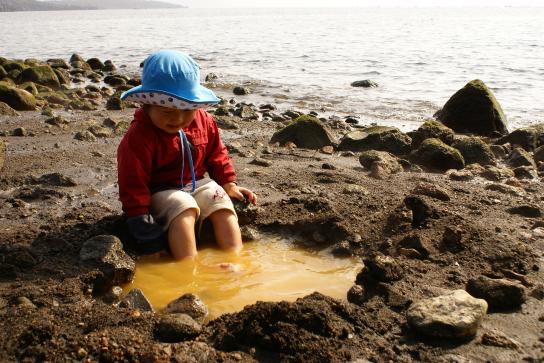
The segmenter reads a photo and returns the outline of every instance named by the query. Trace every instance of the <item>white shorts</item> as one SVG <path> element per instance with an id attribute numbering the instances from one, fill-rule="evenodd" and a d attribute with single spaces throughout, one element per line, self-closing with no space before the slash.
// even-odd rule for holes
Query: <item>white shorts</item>
<path id="1" fill-rule="evenodd" d="M 168 230 L 171 221 L 184 211 L 192 208 L 197 210 L 197 231 L 200 231 L 201 222 L 218 210 L 224 209 L 231 210 L 236 215 L 232 201 L 223 188 L 210 178 L 204 178 L 196 181 L 196 188 L 194 192 L 175 189 L 171 189 L 162 191 L 152 194 L 151 199 L 151 213 L 154 219 L 162 226 L 164 231 Z"/>

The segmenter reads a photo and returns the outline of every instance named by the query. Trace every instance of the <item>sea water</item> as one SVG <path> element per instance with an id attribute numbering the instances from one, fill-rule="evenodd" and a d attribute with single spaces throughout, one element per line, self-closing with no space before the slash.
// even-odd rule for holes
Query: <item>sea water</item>
<path id="1" fill-rule="evenodd" d="M 152 51 L 163 48 L 172 48 L 187 52 L 198 60 L 205 74 L 211 71 L 220 75 L 218 94 L 231 97 L 233 84 L 246 83 L 254 90 L 253 95 L 237 99 L 258 102 L 274 102 L 282 109 L 293 108 L 316 111 L 321 114 L 356 115 L 364 125 L 374 122 L 408 128 L 412 128 L 429 117 L 444 104 L 451 95 L 472 79 L 481 79 L 493 90 L 513 128 L 544 121 L 544 12 L 544 8 L 491 7 L 486 8 L 459 8 L 227 9 L 167 9 L 0 13 L 0 56 L 15 58 L 69 58 L 74 51 L 86 58 L 112 59 L 118 65 L 127 65 L 120 71 L 137 72 L 140 62 Z M 349 83 L 367 78 L 378 83 L 380 87 L 369 89 L 352 88 Z"/>

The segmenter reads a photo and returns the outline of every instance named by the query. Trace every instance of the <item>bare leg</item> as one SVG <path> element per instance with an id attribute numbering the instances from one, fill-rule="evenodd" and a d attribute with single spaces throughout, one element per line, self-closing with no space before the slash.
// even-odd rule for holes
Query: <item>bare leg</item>
<path id="1" fill-rule="evenodd" d="M 196 242 L 194 231 L 194 229 L 197 213 L 195 209 L 191 208 L 183 212 L 171 221 L 168 232 L 168 239 L 171 252 L 174 259 L 182 259 L 188 257 L 193 257 L 197 255 Z"/>
<path id="2" fill-rule="evenodd" d="M 212 223 L 216 240 L 220 248 L 224 250 L 237 252 L 242 249 L 242 241 L 241 234 L 237 219 L 233 212 L 227 209 L 221 209 L 211 214 L 209 217 Z"/>

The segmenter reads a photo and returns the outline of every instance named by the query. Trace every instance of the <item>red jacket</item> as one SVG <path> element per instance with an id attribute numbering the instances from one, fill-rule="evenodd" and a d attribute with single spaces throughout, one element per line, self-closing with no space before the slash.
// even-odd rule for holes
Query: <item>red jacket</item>
<path id="1" fill-rule="evenodd" d="M 182 165 L 179 134 L 170 134 L 154 126 L 146 112 L 141 108 L 135 112 L 133 121 L 118 148 L 117 154 L 119 195 L 125 213 L 130 217 L 149 213 L 151 193 L 161 190 L 181 187 L 181 171 Z M 218 128 L 212 116 L 200 108 L 196 113 L 194 121 L 183 130 L 192 146 L 192 153 L 195 175 L 197 180 L 203 178 L 206 172 L 220 185 L 236 181 L 236 174 L 226 148 L 220 139 Z M 185 164 L 183 180 L 183 186 L 191 182 L 191 176 L 187 154 L 185 154 Z"/>

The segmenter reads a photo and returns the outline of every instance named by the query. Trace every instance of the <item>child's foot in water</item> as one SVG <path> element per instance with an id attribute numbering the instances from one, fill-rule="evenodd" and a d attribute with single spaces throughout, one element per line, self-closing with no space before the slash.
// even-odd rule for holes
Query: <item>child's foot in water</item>
<path id="1" fill-rule="evenodd" d="M 241 265 L 235 263 L 227 262 L 222 262 L 224 263 L 220 263 L 217 265 L 221 270 L 233 272 L 237 272 L 241 270 L 243 270 L 242 269 Z"/>

